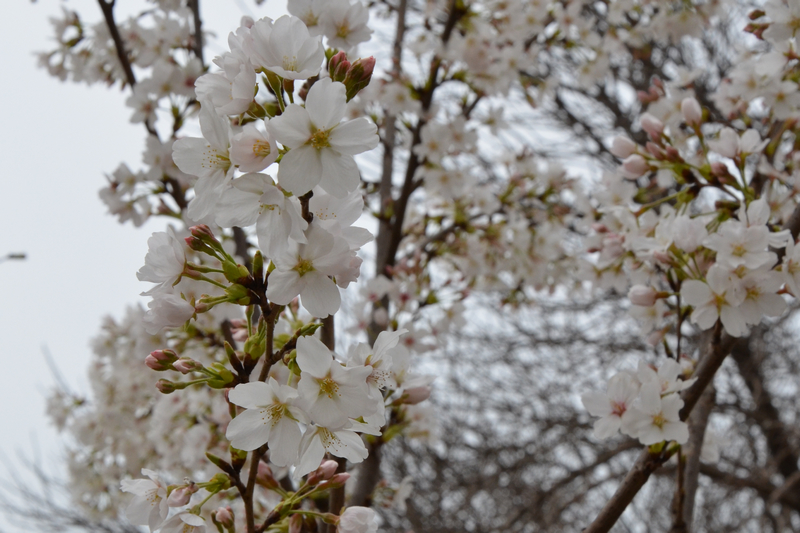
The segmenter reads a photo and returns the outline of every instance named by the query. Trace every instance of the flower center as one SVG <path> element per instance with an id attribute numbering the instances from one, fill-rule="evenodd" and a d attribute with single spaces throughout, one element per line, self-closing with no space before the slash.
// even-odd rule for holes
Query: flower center
<path id="1" fill-rule="evenodd" d="M 331 147 L 328 139 L 329 135 L 329 131 L 325 130 L 318 130 L 313 133 L 308 142 L 315 148 L 319 150 L 326 147 Z"/>
<path id="2" fill-rule="evenodd" d="M 300 260 L 294 268 L 294 269 L 301 277 L 315 270 L 311 261 L 304 259 L 300 259 Z"/>
<path id="3" fill-rule="evenodd" d="M 624 403 L 612 401 L 611 403 L 612 409 L 612 414 L 620 417 L 626 412 L 627 408 L 626 404 Z"/>
<path id="4" fill-rule="evenodd" d="M 331 398 L 338 395 L 338 383 L 329 377 L 327 377 L 319 381 L 320 390 L 320 394 L 323 394 Z"/>
<path id="5" fill-rule="evenodd" d="M 653 425 L 657 426 L 659 429 L 663 429 L 663 427 L 666 421 L 662 413 L 660 413 L 654 416 L 653 417 Z"/>
<path id="6" fill-rule="evenodd" d="M 297 71 L 297 56 L 283 56 L 282 64 L 282 68 L 287 71 Z"/>
<path id="7" fill-rule="evenodd" d="M 255 156 L 261 158 L 265 158 L 270 155 L 271 151 L 270 144 L 262 140 L 257 140 L 253 145 L 253 152 Z"/>
<path id="8" fill-rule="evenodd" d="M 337 32 L 336 36 L 340 38 L 345 38 L 351 33 L 350 31 L 349 24 L 345 21 L 342 25 L 337 28 Z"/>

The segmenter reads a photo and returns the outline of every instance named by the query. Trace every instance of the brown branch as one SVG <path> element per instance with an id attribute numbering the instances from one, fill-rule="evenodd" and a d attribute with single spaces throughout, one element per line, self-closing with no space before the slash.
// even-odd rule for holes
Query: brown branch
<path id="1" fill-rule="evenodd" d="M 125 74 L 127 83 L 133 88 L 136 84 L 136 78 L 129 58 L 113 14 L 113 9 L 115 4 L 115 0 L 108 1 L 104 0 L 97 0 L 103 13 L 105 21 L 114 43 L 118 58 Z M 148 120 L 144 120 L 145 127 L 150 134 L 158 137 L 154 127 L 149 124 Z"/>
<path id="2" fill-rule="evenodd" d="M 108 2 L 105 0 L 97 0 L 103 13 L 105 21 L 115 45 L 118 58 L 125 74 L 128 85 L 132 87 L 136 85 L 136 80 L 129 57 L 127 53 L 121 36 L 113 14 L 113 9 L 115 4 L 115 0 Z"/>
<path id="3" fill-rule="evenodd" d="M 202 66 L 205 67 L 204 60 L 204 41 L 202 31 L 202 20 L 200 15 L 199 0 L 188 0 L 188 6 L 193 14 L 194 31 L 193 38 L 193 51 L 195 55 L 200 61 Z"/>

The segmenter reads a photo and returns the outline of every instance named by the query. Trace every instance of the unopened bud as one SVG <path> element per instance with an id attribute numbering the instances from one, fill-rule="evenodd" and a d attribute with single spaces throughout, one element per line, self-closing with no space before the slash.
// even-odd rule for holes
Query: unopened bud
<path id="1" fill-rule="evenodd" d="M 192 226 L 189 230 L 192 235 L 205 241 L 205 240 L 212 239 L 216 242 L 216 239 L 208 226 L 204 224 L 200 224 L 198 225 Z"/>
<path id="2" fill-rule="evenodd" d="M 662 135 L 664 127 L 663 123 L 656 117 L 648 113 L 643 113 L 640 119 L 641 128 L 648 133 L 653 139 L 658 139 Z"/>
<path id="3" fill-rule="evenodd" d="M 277 481 L 274 477 L 270 467 L 265 462 L 261 461 L 258 465 L 258 470 L 256 480 L 258 484 L 268 489 L 274 489 L 280 487 Z"/>
<path id="4" fill-rule="evenodd" d="M 331 486 L 337 486 L 335 487 L 343 486 L 347 480 L 352 476 L 346 472 L 342 472 L 334 475 L 328 482 Z"/>
<path id="5" fill-rule="evenodd" d="M 193 250 L 199 252 L 207 253 L 210 249 L 198 238 L 193 236 L 189 236 L 184 239 L 188 247 Z"/>
<path id="6" fill-rule="evenodd" d="M 347 101 L 349 101 L 354 97 L 363 89 L 369 85 L 374 70 L 375 62 L 375 57 L 368 57 L 370 58 L 360 59 L 352 63 L 343 82 L 346 87 Z"/>
<path id="7" fill-rule="evenodd" d="M 331 57 L 329 64 L 329 73 L 332 80 L 336 82 L 344 82 L 348 71 L 352 64 L 347 60 L 345 52 L 341 51 Z"/>
<path id="8" fill-rule="evenodd" d="M 318 471 L 323 479 L 326 480 L 332 478 L 335 474 L 338 467 L 338 463 L 333 460 L 324 460 L 318 469 Z"/>
<path id="9" fill-rule="evenodd" d="M 415 387 L 405 390 L 402 399 L 402 403 L 409 405 L 415 405 L 424 401 L 430 397 L 432 390 L 430 386 L 422 386 L 418 387 Z"/>
<path id="10" fill-rule="evenodd" d="M 155 350 L 145 358 L 145 364 L 150 368 L 156 371 L 164 371 L 172 369 L 172 363 L 177 360 L 177 356 L 173 350 Z"/>
<path id="11" fill-rule="evenodd" d="M 624 159 L 635 153 L 638 145 L 625 136 L 618 136 L 613 139 L 610 151 L 613 155 L 621 159 Z"/>
<path id="12" fill-rule="evenodd" d="M 156 382 L 156 388 L 163 394 L 170 394 L 179 388 L 174 383 L 168 380 L 161 379 Z"/>
<path id="13" fill-rule="evenodd" d="M 190 358 L 186 357 L 182 357 L 173 364 L 174 369 L 180 372 L 185 375 L 191 372 L 199 370 L 203 368 L 203 365 L 196 361 Z"/>
<path id="14" fill-rule="evenodd" d="M 711 163 L 710 167 L 712 175 L 718 178 L 723 181 L 731 175 L 727 167 L 724 163 L 720 161 L 716 161 Z"/>
<path id="15" fill-rule="evenodd" d="M 649 171 L 649 165 L 643 157 L 637 154 L 633 154 L 624 160 L 622 166 L 622 172 L 624 177 L 630 179 L 636 179 Z"/>
<path id="16" fill-rule="evenodd" d="M 690 126 L 696 127 L 700 125 L 702 121 L 702 109 L 698 101 L 695 98 L 689 97 L 684 99 L 681 104 L 681 111 L 684 121 Z"/>
<path id="17" fill-rule="evenodd" d="M 233 527 L 234 523 L 234 515 L 232 510 L 230 506 L 218 508 L 215 513 L 215 518 L 221 525 L 227 529 Z"/>
<path id="18" fill-rule="evenodd" d="M 169 507 L 181 507 L 188 504 L 193 493 L 197 492 L 198 488 L 193 482 L 191 484 L 178 488 L 172 491 L 167 499 L 167 503 Z"/>
<path id="19" fill-rule="evenodd" d="M 642 285 L 634 285 L 629 291 L 628 296 L 632 304 L 645 307 L 650 307 L 655 304 L 657 297 L 657 293 L 653 288 Z"/>

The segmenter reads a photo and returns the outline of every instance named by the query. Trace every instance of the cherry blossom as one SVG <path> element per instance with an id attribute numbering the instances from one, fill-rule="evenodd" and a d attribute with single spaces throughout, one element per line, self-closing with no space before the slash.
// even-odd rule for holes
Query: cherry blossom
<path id="1" fill-rule="evenodd" d="M 184 272 L 186 261 L 184 243 L 176 237 L 174 230 L 170 228 L 167 232 L 155 232 L 148 240 L 148 251 L 145 257 L 145 264 L 137 273 L 137 278 L 141 281 L 157 283 L 154 287 L 141 295 L 152 295 L 159 292 L 169 292 L 175 284 L 177 284 Z"/>
<path id="2" fill-rule="evenodd" d="M 253 450 L 268 442 L 270 446 L 270 459 L 275 465 L 286 466 L 294 464 L 301 439 L 301 432 L 297 422 L 305 422 L 307 418 L 304 412 L 293 404 L 299 393 L 294 388 L 280 384 L 271 376 L 268 383 L 258 382 L 239 384 L 231 392 L 229 396 L 230 402 L 247 409 L 231 421 L 226 432 L 226 437 L 230 440 L 233 447 L 248 451 Z"/>
<path id="3" fill-rule="evenodd" d="M 160 479 L 156 472 L 146 469 L 142 469 L 142 473 L 151 479 L 121 480 L 121 490 L 134 494 L 135 498 L 131 501 L 126 510 L 126 514 L 131 523 L 137 525 L 146 525 L 153 531 L 158 528 L 166 518 L 169 512 L 167 501 L 167 487 Z"/>
<path id="4" fill-rule="evenodd" d="M 630 426 L 632 432 L 645 446 L 672 439 L 680 444 L 686 443 L 689 437 L 687 424 L 680 421 L 679 413 L 684 403 L 677 394 L 660 395 L 660 386 L 655 380 L 643 383 L 639 398 L 640 402 L 631 409 Z"/>
<path id="5" fill-rule="evenodd" d="M 371 508 L 354 506 L 352 507 L 347 507 L 341 515 L 337 527 L 337 531 L 344 533 L 376 533 L 378 527 L 376 514 Z"/>
<path id="6" fill-rule="evenodd" d="M 592 415 L 602 417 L 594 423 L 594 435 L 600 439 L 605 439 L 614 435 L 621 429 L 628 433 L 631 421 L 631 406 L 639 394 L 640 383 L 630 374 L 624 372 L 616 375 L 609 380 L 607 393 L 593 392 L 585 393 L 581 398 L 584 406 Z"/>
<path id="7" fill-rule="evenodd" d="M 352 156 L 375 148 L 379 141 L 375 124 L 365 118 L 341 122 L 345 115 L 346 90 L 344 85 L 326 78 L 318 81 L 309 89 L 305 108 L 295 104 L 288 105 L 283 114 L 269 121 L 267 127 L 272 136 L 291 150 L 282 159 L 278 175 L 281 186 L 297 196 L 303 195 L 319 184 L 324 190 L 341 199 L 357 188 L 359 183 L 359 173 Z"/>
<path id="8" fill-rule="evenodd" d="M 273 258 L 276 268 L 270 275 L 267 296 L 273 302 L 285 305 L 299 295 L 303 306 L 314 316 L 323 317 L 336 312 L 339 308 L 341 297 L 334 281 L 328 277 L 345 273 L 350 264 L 348 258 L 350 252 L 349 247 L 343 239 L 336 239 L 317 224 L 312 222 L 306 232 L 307 244 L 301 244 L 294 241 L 290 242 L 287 249 Z"/>
<path id="9" fill-rule="evenodd" d="M 344 427 L 349 418 L 357 418 L 375 413 L 375 400 L 369 397 L 366 380 L 373 369 L 366 367 L 344 367 L 333 358 L 331 352 L 319 341 L 310 337 L 303 337 L 297 341 L 297 362 L 302 372 L 298 387 L 299 401 L 314 423 L 333 429 Z"/>
<path id="10" fill-rule="evenodd" d="M 309 78 L 318 74 L 324 59 L 324 51 L 318 38 L 312 37 L 303 21 L 293 16 L 285 15 L 274 21 L 267 18 L 256 21 L 250 32 L 250 39 L 245 46 L 251 46 L 251 58 L 255 65 L 270 71 L 284 78 L 296 80 Z"/>

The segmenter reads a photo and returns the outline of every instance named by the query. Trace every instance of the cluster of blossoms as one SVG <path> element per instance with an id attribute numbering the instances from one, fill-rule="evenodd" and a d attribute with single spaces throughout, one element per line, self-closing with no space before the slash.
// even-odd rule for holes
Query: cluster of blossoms
<path id="1" fill-rule="evenodd" d="M 666 441 L 675 441 L 679 444 L 684 444 L 689 439 L 688 425 L 679 419 L 679 413 L 684 404 L 678 393 L 692 385 L 695 379 L 683 380 L 684 370 L 678 362 L 668 358 L 657 370 L 641 361 L 636 371 L 623 371 L 613 376 L 609 381 L 606 393 L 596 392 L 585 393 L 582 397 L 582 401 L 587 410 L 594 416 L 602 417 L 594 423 L 594 435 L 601 440 L 615 435 L 619 431 L 638 440 L 643 444 L 650 445 Z"/>
<path id="2" fill-rule="evenodd" d="M 174 143 L 172 159 L 181 172 L 194 177 L 194 196 L 188 204 L 185 219 L 221 227 L 253 228 L 259 245 L 250 270 L 239 264 L 207 224 L 193 225 L 183 240 L 175 230 L 153 233 L 139 279 L 157 284 L 143 294 L 153 297 L 143 321 L 148 334 L 184 325 L 184 333 L 172 334 L 170 343 L 184 350 L 154 350 L 144 362 L 151 369 L 195 376 L 191 381 L 160 380 L 156 385 L 164 395 L 198 385 L 225 390 L 231 418 L 220 423 L 232 455 L 252 453 L 250 478 L 283 498 L 280 518 L 292 522 L 299 501 L 341 486 L 350 474 L 334 474 L 337 464 L 324 458 L 337 455 L 355 465 L 369 454 L 360 434 L 379 437 L 390 409 L 396 424 L 411 429 L 404 410 L 428 398 L 432 378 L 409 373 L 407 348 L 397 346 L 403 330 L 379 332 L 373 345 L 353 345 L 344 364 L 313 333 L 322 325 L 313 321 L 337 313 L 341 304 L 340 290 L 358 279 L 361 262 L 357 251 L 372 239 L 371 232 L 354 226 L 364 208 L 354 156 L 377 146 L 376 124 L 364 118 L 345 119 L 346 103 L 370 82 L 374 59 L 349 62 L 344 52 L 328 53 L 300 19 L 288 15 L 278 19 L 244 20 L 243 26 L 229 36 L 230 51 L 214 60 L 221 72 L 202 75 L 196 83 L 202 138 L 183 137 Z M 241 463 L 228 463 L 209 451 L 208 459 L 224 472 L 205 482 L 166 487 L 148 470 L 143 470 L 152 480 L 123 481 L 122 490 L 137 495 L 128 508 L 128 519 L 153 529 L 194 531 L 206 528 L 201 508 L 210 499 L 240 485 Z M 231 333 L 224 346 L 231 369 L 217 359 L 208 365 L 191 357 L 180 340 L 210 330 L 199 323 L 204 315 L 219 317 L 224 306 L 246 307 L 246 319 L 229 310 Z M 353 506 L 340 516 L 301 512 L 338 525 L 341 531 L 374 531 L 374 512 Z M 336 26 L 341 38 L 350 19 L 353 45 L 363 39 L 364 8 L 350 10 Z M 279 486 L 270 472 L 288 469 L 300 487 L 292 496 Z M 168 507 L 185 507 L 200 488 L 210 493 L 205 499 L 167 519 Z M 233 510 L 224 507 L 209 515 L 216 525 L 233 523 Z M 262 75 L 266 97 L 259 97 L 258 75 Z M 328 77 L 319 77 L 323 61 L 329 62 Z M 277 163 L 276 178 L 261 172 Z M 300 319 L 297 301 L 312 317 Z M 339 16 L 332 4 L 326 20 Z M 236 351 L 233 342 L 244 342 L 243 351 Z M 294 86 L 297 80 L 309 80 L 302 88 Z M 305 105 L 293 103 L 300 96 Z"/>
<path id="3" fill-rule="evenodd" d="M 626 137 L 616 137 L 609 151 L 622 161 L 618 173 L 603 178 L 608 190 L 595 196 L 597 218 L 587 244 L 592 255 L 584 267 L 585 277 L 596 285 L 628 292 L 632 315 L 638 319 L 649 342 L 684 357 L 681 335 L 687 333 L 686 320 L 706 331 L 718 324 L 717 339 L 722 331 L 733 337 L 743 337 L 766 317 L 780 317 L 788 306 L 784 295 L 797 296 L 798 276 L 795 217 L 798 185 L 797 119 L 800 114 L 800 87 L 796 80 L 798 61 L 793 23 L 800 15 L 782 2 L 774 0 L 749 16 L 756 21 L 747 28 L 762 42 L 749 59 L 736 64 L 708 98 L 717 107 L 703 108 L 693 89 L 700 72 L 684 73 L 669 82 L 654 79 L 648 91 L 637 95 L 647 110 L 640 118 L 641 135 L 639 144 Z M 582 396 L 589 413 L 602 417 L 595 425 L 596 437 L 605 438 L 620 430 L 648 445 L 665 440 L 686 441 L 689 433 L 678 415 L 683 403 L 678 393 L 693 380 L 677 381 L 680 387 L 668 383 L 678 375 L 678 364 L 669 359 L 662 368 L 670 376 L 659 391 L 641 376 L 623 372 L 610 378 L 607 395 L 592 393 Z"/>
<path id="4" fill-rule="evenodd" d="M 203 417 L 215 429 L 199 445 L 234 482 L 244 466 L 241 452 L 267 449 L 275 469 L 291 467 L 297 482 L 306 475 L 307 498 L 332 478 L 321 463 L 326 452 L 359 463 L 388 418 L 409 430 L 415 404 L 428 396 L 430 378 L 409 372 L 408 353 L 432 350 L 439 334 L 463 327 L 465 302 L 474 290 L 500 294 L 502 304 L 519 305 L 541 290 L 577 284 L 627 293 L 651 343 L 682 355 L 681 339 L 689 321 L 706 330 L 718 323 L 732 337 L 785 310 L 784 294 L 798 295 L 800 253 L 785 226 L 797 204 L 798 150 L 794 147 L 799 109 L 796 8 L 778 0 L 753 13 L 749 30 L 760 42 L 745 61 L 735 61 L 711 94 L 700 94 L 701 73 L 668 67 L 672 80 L 648 79 L 637 97 L 642 112 L 637 140 L 620 136 L 603 147 L 622 161 L 619 170 L 605 173 L 591 192 L 559 163 L 534 156 L 523 127 L 507 122 L 496 97 L 514 96 L 513 114 L 526 102 L 577 119 L 565 94 L 635 93 L 638 63 L 652 42 L 674 45 L 703 32 L 704 22 L 722 17 L 726 3 L 613 2 L 601 8 L 590 2 L 431 2 L 406 14 L 408 57 L 395 56 L 393 70 L 371 84 L 374 59 L 347 59 L 370 35 L 368 9 L 358 0 L 297 0 L 289 3 L 290 17 L 244 21 L 228 38 L 229 50 L 213 61 L 219 70 L 202 74 L 203 64 L 175 53 L 191 50 L 199 37 L 189 30 L 190 12 L 177 1 L 164 0 L 152 11 L 153 29 L 132 18 L 119 26 L 132 65 L 153 73 L 133 86 L 134 121 L 147 125 L 146 170 L 136 173 L 120 165 L 101 195 L 113 214 L 139 224 L 152 213 L 180 217 L 191 230 L 154 233 L 139 280 L 155 283 L 143 326 L 171 350 L 150 350 L 149 368 L 195 376 L 191 381 L 158 381 L 161 392 L 206 390 Z M 612 377 L 606 394 L 585 394 L 586 409 L 598 417 L 596 436 L 606 438 L 619 430 L 647 444 L 688 439 L 679 393 L 693 382 L 669 359 L 657 373 L 647 366 Z M 341 292 L 360 277 L 359 250 L 373 239 L 370 232 L 354 225 L 366 208 L 376 217 L 386 238 L 377 244 L 378 276 L 360 285 L 353 332 L 372 331 L 373 345 L 359 344 L 342 361 L 312 335 L 319 321 L 341 309 Z M 70 71 L 74 78 L 133 84 L 116 58 L 113 39 L 103 24 L 86 37 L 76 15 L 59 22 L 61 50 L 46 60 L 54 74 Z M 124 488 L 140 495 L 131 519 L 156 527 L 202 527 L 192 511 L 168 520 L 161 502 L 170 489 L 155 481 L 126 482 Z M 362 175 L 354 157 L 376 148 L 381 139 L 388 165 L 379 184 Z M 259 244 L 249 269 L 233 258 L 249 261 L 225 231 L 244 228 Z M 161 101 L 169 99 L 174 140 L 161 141 L 153 126 Z M 176 137 L 199 104 L 200 137 Z M 394 192 L 394 160 L 408 157 L 404 181 Z M 255 459 L 259 483 L 285 499 Z M 172 413 L 197 418 L 188 400 Z M 208 400 L 217 389 L 229 389 L 225 403 Z M 221 495 L 229 488 L 220 480 L 204 486 Z M 298 515 L 280 514 L 289 529 Z M 375 4 L 378 14 L 389 14 L 389 5 Z"/>

